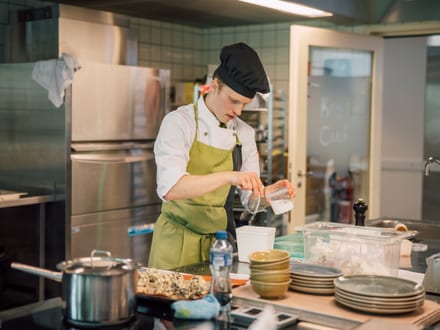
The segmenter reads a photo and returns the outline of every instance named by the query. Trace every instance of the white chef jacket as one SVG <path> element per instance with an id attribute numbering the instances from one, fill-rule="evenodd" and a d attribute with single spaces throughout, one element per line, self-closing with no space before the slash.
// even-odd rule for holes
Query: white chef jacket
<path id="1" fill-rule="evenodd" d="M 190 174 L 186 171 L 189 160 L 189 152 L 195 137 L 196 124 L 193 104 L 182 106 L 166 115 L 161 124 L 154 146 L 155 159 L 157 167 L 157 192 L 160 198 L 164 201 L 164 197 L 167 193 L 183 175 Z M 198 114 L 198 131 L 197 135 L 198 141 L 220 149 L 231 150 L 236 143 L 236 138 L 234 134 L 236 133 L 242 146 L 242 164 L 241 171 L 260 173 L 259 164 L 259 157 L 255 140 L 255 132 L 253 128 L 242 120 L 237 117 L 227 123 L 227 129 L 219 127 L 219 122 L 212 112 L 208 109 L 204 101 L 203 97 L 200 97 L 197 104 Z M 246 203 L 251 191 L 239 191 L 242 203 Z"/>

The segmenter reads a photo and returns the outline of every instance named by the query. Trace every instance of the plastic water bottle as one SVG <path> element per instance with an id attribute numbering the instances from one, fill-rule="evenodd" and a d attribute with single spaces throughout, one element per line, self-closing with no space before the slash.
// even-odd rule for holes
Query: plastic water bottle
<path id="1" fill-rule="evenodd" d="M 210 268 L 212 277 L 211 278 L 211 286 L 210 288 L 211 294 L 215 296 L 220 305 L 220 310 L 217 319 L 225 321 L 231 321 L 231 314 L 232 288 L 230 278 L 230 273 L 232 265 L 232 260 L 233 248 L 227 239 L 227 231 L 216 231 L 216 239 L 210 249 Z"/>

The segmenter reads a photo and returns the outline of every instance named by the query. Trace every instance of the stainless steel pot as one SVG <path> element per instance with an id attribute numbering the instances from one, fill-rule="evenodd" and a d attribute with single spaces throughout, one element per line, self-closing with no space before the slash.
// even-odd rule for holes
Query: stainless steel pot
<path id="1" fill-rule="evenodd" d="M 87 327 L 120 324 L 130 321 L 135 315 L 135 297 L 138 265 L 130 259 L 112 258 L 109 251 L 92 250 L 91 257 L 76 259 L 59 263 L 56 267 L 62 272 L 57 272 L 18 263 L 11 263 L 12 268 L 62 282 L 62 292 L 65 316 L 68 322 L 73 324 Z M 96 254 L 105 254 L 105 257 L 97 257 Z"/>

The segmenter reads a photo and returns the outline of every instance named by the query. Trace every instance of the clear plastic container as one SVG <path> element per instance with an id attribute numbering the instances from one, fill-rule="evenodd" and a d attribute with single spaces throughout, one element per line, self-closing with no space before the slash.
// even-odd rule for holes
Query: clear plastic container
<path id="1" fill-rule="evenodd" d="M 256 200 L 250 197 L 247 204 L 247 209 L 249 213 L 253 214 L 264 211 L 268 207 L 269 203 L 275 215 L 283 214 L 293 209 L 294 205 L 292 200 L 290 199 L 287 188 L 282 187 L 278 189 L 271 192 L 266 193 L 265 197 L 261 197 L 259 196 Z"/>
<path id="2" fill-rule="evenodd" d="M 364 227 L 345 224 L 325 222 L 315 222 L 302 227 L 304 238 L 304 261 L 306 262 L 331 266 L 340 269 L 345 275 L 364 274 L 397 276 L 399 267 L 401 240 L 409 236 L 410 233 L 401 232 L 393 230 L 376 227 Z"/>

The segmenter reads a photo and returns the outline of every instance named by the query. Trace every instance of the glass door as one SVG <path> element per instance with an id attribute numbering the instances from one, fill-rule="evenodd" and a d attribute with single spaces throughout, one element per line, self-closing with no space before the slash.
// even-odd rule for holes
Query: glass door
<path id="1" fill-rule="evenodd" d="M 289 116 L 289 178 L 295 184 L 296 192 L 295 208 L 292 212 L 289 232 L 294 231 L 294 227 L 315 221 L 329 221 L 347 223 L 353 223 L 353 204 L 359 197 L 369 204 L 368 215 L 372 217 L 379 212 L 380 192 L 380 155 L 382 63 L 383 39 L 374 37 L 301 26 L 291 26 Z"/>

